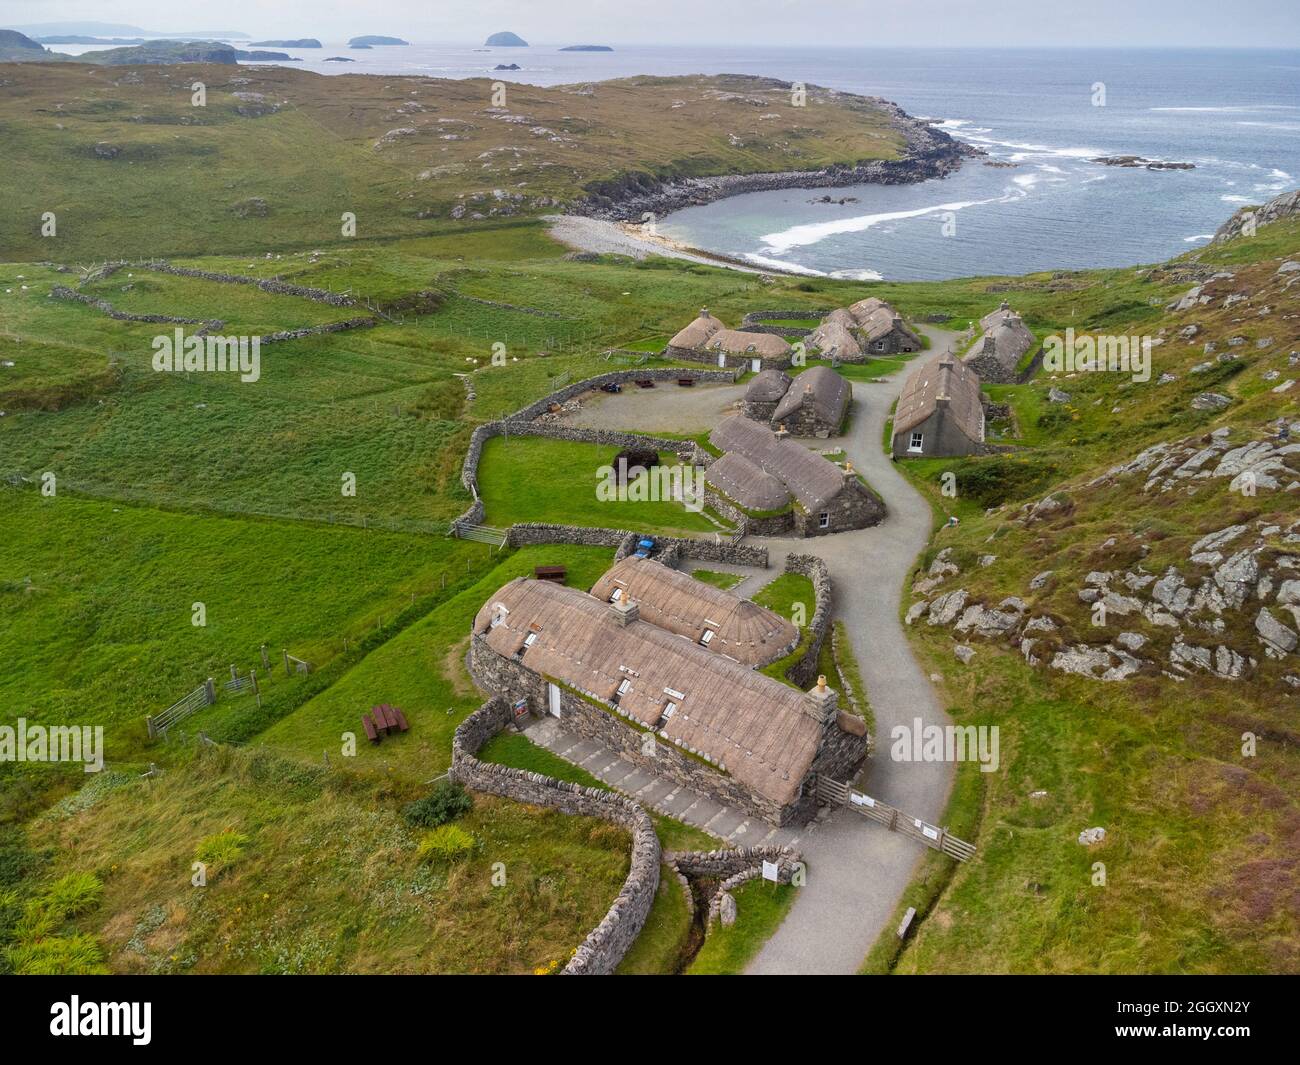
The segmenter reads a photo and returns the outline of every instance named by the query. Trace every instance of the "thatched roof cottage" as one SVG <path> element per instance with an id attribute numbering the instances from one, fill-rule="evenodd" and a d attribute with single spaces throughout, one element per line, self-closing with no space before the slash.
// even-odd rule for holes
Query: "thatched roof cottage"
<path id="1" fill-rule="evenodd" d="M 629 595 L 613 600 L 547 581 L 516 578 L 485 601 L 473 623 L 470 664 L 477 682 L 536 712 L 556 716 L 567 731 L 596 740 L 635 765 L 777 825 L 810 817 L 816 811 L 811 785 L 814 772 L 849 777 L 865 755 L 867 741 L 862 721 L 838 711 L 836 693 L 822 684 L 806 694 L 654 622 Z M 662 616 L 666 602 L 679 605 L 692 616 L 705 610 L 649 569 L 634 574 L 660 602 L 653 614 Z M 635 566 L 663 567 L 648 559 Z M 711 599 L 707 610 L 719 611 Z"/>
<path id="2" fill-rule="evenodd" d="M 721 367 L 741 366 L 756 372 L 769 368 L 782 368 L 790 366 L 794 351 L 785 340 L 773 334 L 728 329 L 704 307 L 698 316 L 671 338 L 664 352 L 665 357 L 676 359 L 709 363 Z"/>
<path id="3" fill-rule="evenodd" d="M 843 469 L 800 444 L 738 414 L 724 420 L 710 433 L 710 444 L 726 453 L 705 470 L 706 497 L 716 509 L 735 520 L 746 519 L 752 532 L 773 535 L 792 532 L 803 537 L 871 526 L 884 519 L 884 505 L 849 466 Z M 778 514 L 752 512 L 774 509 L 754 506 L 745 500 L 774 494 L 773 479 L 792 497 L 790 507 Z M 733 454 L 747 461 L 732 459 Z"/>
<path id="4" fill-rule="evenodd" d="M 985 425 L 979 375 L 969 366 L 947 352 L 927 360 L 913 372 L 906 382 L 897 404 L 892 429 L 892 453 L 895 457 L 942 456 L 960 456 L 984 453 Z"/>
<path id="5" fill-rule="evenodd" d="M 922 350 L 922 341 L 905 323 L 903 319 L 893 307 L 877 298 L 869 298 L 850 305 L 849 310 L 857 322 L 863 350 L 869 355 L 878 355 L 916 352 Z"/>
<path id="6" fill-rule="evenodd" d="M 755 376 L 747 387 L 743 402 L 743 409 L 746 416 L 760 422 L 769 422 L 778 404 L 785 395 L 790 386 L 792 378 L 782 370 L 773 368 L 762 371 Z"/>
<path id="7" fill-rule="evenodd" d="M 1017 380 L 1020 361 L 1035 343 L 1034 338 L 1019 315 L 1011 311 L 1004 300 L 1001 308 L 980 320 L 986 331 L 964 357 L 964 361 L 973 368 L 983 381 L 994 383 L 1013 383 Z"/>
<path id="8" fill-rule="evenodd" d="M 837 308 L 823 318 L 820 325 L 808 337 L 809 346 L 817 349 L 823 357 L 843 362 L 861 362 L 865 358 L 861 345 L 853 332 L 859 327 L 857 321 L 850 312 L 842 308 Z"/>
<path id="9" fill-rule="evenodd" d="M 852 392 L 849 382 L 834 370 L 823 364 L 808 369 L 794 380 L 776 407 L 771 419 L 772 424 L 796 436 L 826 438 L 841 431 L 851 402 Z"/>
<path id="10" fill-rule="evenodd" d="M 754 669 L 789 653 L 798 643 L 799 633 L 790 622 L 770 610 L 651 559 L 631 555 L 616 563 L 591 589 L 591 594 L 604 602 L 632 601 L 638 605 L 640 618 Z"/>

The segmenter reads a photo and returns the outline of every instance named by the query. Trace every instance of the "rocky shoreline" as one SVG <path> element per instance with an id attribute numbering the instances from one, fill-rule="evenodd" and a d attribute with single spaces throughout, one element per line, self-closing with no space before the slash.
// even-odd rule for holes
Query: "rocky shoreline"
<path id="1" fill-rule="evenodd" d="M 758 191 L 841 187 L 860 184 L 906 184 L 942 177 L 957 170 L 966 158 L 986 154 L 980 149 L 957 140 L 927 121 L 917 120 L 892 102 L 872 97 L 869 101 L 888 113 L 891 125 L 904 135 L 905 153 L 896 160 L 875 160 L 855 166 L 839 165 L 814 170 L 722 175 L 709 177 L 662 180 L 646 173 L 630 173 L 588 187 L 589 196 L 568 206 L 567 213 L 611 221 L 641 221 L 646 213 L 661 217 L 686 207 L 706 204 L 731 196 Z"/>

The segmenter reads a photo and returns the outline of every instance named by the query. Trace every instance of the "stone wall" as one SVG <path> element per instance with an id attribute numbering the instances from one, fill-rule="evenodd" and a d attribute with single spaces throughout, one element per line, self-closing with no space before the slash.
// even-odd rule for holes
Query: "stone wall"
<path id="1" fill-rule="evenodd" d="M 561 404 L 578 395 L 597 389 L 608 383 L 626 384 L 639 380 L 674 381 L 680 378 L 691 378 L 698 382 L 734 383 L 737 375 L 731 370 L 718 369 L 715 364 L 715 369 L 707 370 L 688 368 L 650 367 L 630 368 L 613 371 L 570 384 L 505 417 L 507 421 L 531 420 L 549 409 L 552 404 Z"/>
<path id="2" fill-rule="evenodd" d="M 249 276 L 215 272 L 174 266 L 164 260 L 152 260 L 139 264 L 144 268 L 158 272 L 222 283 L 252 285 L 269 293 L 299 297 L 334 306 L 356 306 L 358 301 L 353 297 L 334 293 L 324 289 L 293 284 L 275 279 L 262 279 Z"/>
<path id="3" fill-rule="evenodd" d="M 707 923 L 711 924 L 718 919 L 723 897 L 749 880 L 761 878 L 763 861 L 777 864 L 777 882 L 789 884 L 803 865 L 801 854 L 791 848 L 775 846 L 757 846 L 746 848 L 705 852 L 665 852 L 663 860 L 687 890 L 689 911 L 694 915 L 694 901 L 689 888 L 689 879 L 716 879 L 720 881 L 710 898 Z"/>
<path id="4" fill-rule="evenodd" d="M 603 975 L 612 973 L 640 933 L 654 901 L 659 882 L 661 850 L 650 816 L 632 800 L 616 793 L 564 782 L 540 774 L 480 761 L 475 755 L 485 742 L 508 723 L 511 711 L 505 700 L 495 696 L 459 725 L 453 739 L 451 778 L 470 788 L 531 804 L 558 809 L 567 814 L 599 818 L 622 826 L 632 833 L 631 865 L 622 889 L 597 927 L 586 938 L 562 972 L 567 975 Z"/>
<path id="5" fill-rule="evenodd" d="M 507 543 L 513 547 L 542 544 L 563 543 L 616 548 L 616 561 L 635 551 L 636 544 L 645 534 L 627 530 L 544 523 L 516 523 L 507 530 Z M 665 536 L 651 533 L 657 548 L 656 557 L 668 564 L 670 558 L 677 561 L 683 558 L 766 568 L 768 564 L 767 547 L 729 541 Z"/>
<path id="6" fill-rule="evenodd" d="M 756 794 L 720 768 L 660 738 L 630 718 L 623 717 L 615 708 L 597 704 L 561 685 L 559 719 L 565 731 L 594 740 L 632 764 L 645 767 L 649 771 L 775 825 L 786 824 L 807 811 L 799 798 L 785 807 Z M 474 680 L 484 689 L 526 701 L 532 713 L 547 714 L 546 679 L 519 662 L 505 657 L 492 650 L 481 635 L 471 636 L 469 667 Z"/>
<path id="7" fill-rule="evenodd" d="M 857 478 L 852 478 L 838 494 L 828 502 L 826 509 L 830 516 L 827 528 L 821 528 L 819 514 L 805 511 L 801 508 L 795 508 L 794 529 L 796 536 L 811 537 L 872 526 L 880 523 L 885 517 L 885 505 L 872 491 Z"/>
<path id="8" fill-rule="evenodd" d="M 136 314 L 117 310 L 106 300 L 75 291 L 63 285 L 55 285 L 49 293 L 51 298 L 82 303 L 92 307 L 108 317 L 115 320 L 162 324 L 189 324 L 202 326 L 197 335 L 201 335 L 209 331 L 218 331 L 224 327 L 224 322 L 220 320 L 207 320 L 195 318 L 160 314 Z"/>
<path id="9" fill-rule="evenodd" d="M 790 554 L 785 561 L 785 571 L 801 574 L 811 580 L 814 591 L 814 608 L 812 617 L 808 623 L 809 639 L 804 653 L 799 660 L 786 670 L 786 675 L 791 682 L 806 690 L 815 684 L 818 674 L 817 662 L 823 642 L 831 626 L 833 605 L 832 586 L 827 566 L 821 558 L 812 555 Z"/>

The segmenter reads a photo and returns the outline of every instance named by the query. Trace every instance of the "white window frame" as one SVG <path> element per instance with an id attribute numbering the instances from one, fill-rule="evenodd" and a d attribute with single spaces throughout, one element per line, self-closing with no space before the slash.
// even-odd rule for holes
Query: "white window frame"
<path id="1" fill-rule="evenodd" d="M 909 433 L 909 441 L 908 452 L 923 453 L 924 436 L 924 432 L 914 432 Z"/>
<path id="2" fill-rule="evenodd" d="M 620 682 L 616 691 L 616 695 L 621 696 L 628 694 L 632 688 L 632 684 L 631 680 L 625 678 Z"/>
<path id="3" fill-rule="evenodd" d="M 820 512 L 818 520 L 818 527 L 822 529 L 827 529 L 830 525 L 830 512 Z"/>
<path id="4" fill-rule="evenodd" d="M 701 645 L 708 647 L 712 640 L 717 635 L 714 630 L 706 628 L 702 634 L 699 641 Z"/>

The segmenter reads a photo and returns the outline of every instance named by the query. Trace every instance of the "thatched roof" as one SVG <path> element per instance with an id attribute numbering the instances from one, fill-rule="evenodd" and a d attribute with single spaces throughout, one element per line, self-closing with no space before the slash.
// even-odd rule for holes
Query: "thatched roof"
<path id="1" fill-rule="evenodd" d="M 862 350 L 853 332 L 858 326 L 857 320 L 847 311 L 841 308 L 837 308 L 825 317 L 820 325 L 808 338 L 810 344 L 820 350 L 824 356 L 846 359 L 854 359 L 862 356 Z"/>
<path id="2" fill-rule="evenodd" d="M 715 351 L 720 350 L 732 355 L 745 355 L 780 359 L 788 357 L 793 353 L 790 345 L 782 338 L 774 334 L 748 332 L 740 330 L 723 329 L 712 334 L 705 343 L 706 350 Z"/>
<path id="3" fill-rule="evenodd" d="M 1014 373 L 1018 367 L 1021 357 L 1033 346 L 1034 338 L 1019 316 L 1013 312 L 1008 312 L 997 319 L 966 357 L 993 356 L 1008 373 Z"/>
<path id="4" fill-rule="evenodd" d="M 484 635 L 490 648 L 507 658 L 516 655 L 531 632 L 536 637 L 520 661 L 528 669 L 582 691 L 645 726 L 655 728 L 671 699 L 678 707 L 659 732 L 667 741 L 703 755 L 753 792 L 782 805 L 794 800 L 821 744 L 822 726 L 804 711 L 805 694 L 642 619 L 620 625 L 608 604 L 580 590 L 545 581 L 517 577 L 488 599 L 475 618 L 474 631 Z M 626 680 L 631 686 L 612 707 L 617 688 Z"/>
<path id="5" fill-rule="evenodd" d="M 685 349 L 695 349 L 703 346 L 708 339 L 718 332 L 726 328 L 722 322 L 711 316 L 707 308 L 702 308 L 700 314 L 685 327 L 671 338 L 668 345 Z"/>
<path id="6" fill-rule="evenodd" d="M 942 404 L 946 404 L 950 416 L 970 439 L 981 442 L 984 438 L 984 420 L 980 394 L 980 380 L 978 374 L 969 366 L 945 352 L 926 361 L 913 372 L 906 382 L 897 404 L 892 430 L 894 434 L 908 431 L 931 416 Z"/>
<path id="7" fill-rule="evenodd" d="M 738 452 L 728 452 L 713 462 L 705 471 L 705 480 L 732 500 L 751 511 L 776 511 L 786 508 L 791 503 L 792 497 L 781 481 L 763 470 Z"/>
<path id="8" fill-rule="evenodd" d="M 750 402 L 771 402 L 779 400 L 786 393 L 793 379 L 781 369 L 769 368 L 758 373 L 746 388 L 745 399 Z"/>
<path id="9" fill-rule="evenodd" d="M 839 494 L 845 482 L 845 473 L 832 462 L 791 440 L 778 438 L 771 430 L 744 416 L 736 415 L 724 419 L 711 433 L 709 439 L 714 446 L 728 453 L 738 453 L 765 472 L 779 480 L 802 506 L 811 513 L 823 510 L 827 502 Z"/>
<path id="10" fill-rule="evenodd" d="M 887 335 L 897 328 L 916 345 L 920 346 L 920 340 L 907 326 L 893 308 L 885 304 L 858 319 L 864 341 L 868 344 Z"/>
<path id="11" fill-rule="evenodd" d="M 1008 301 L 1003 300 L 998 308 L 981 318 L 980 323 L 982 331 L 987 331 L 994 327 L 1001 319 L 1009 314 L 1013 314 L 1010 308 Z"/>
<path id="12" fill-rule="evenodd" d="M 639 608 L 640 619 L 697 642 L 706 630 L 714 632 L 707 649 L 753 667 L 764 665 L 786 652 L 798 640 L 798 631 L 788 621 L 771 611 L 653 560 L 630 556 L 613 565 L 590 590 L 593 596 L 608 603 L 616 588 Z"/>
<path id="13" fill-rule="evenodd" d="M 883 300 L 876 297 L 868 297 L 851 304 L 847 310 L 856 321 L 860 322 L 882 308 L 888 309 L 892 315 L 894 313 L 892 307 Z"/>
<path id="14" fill-rule="evenodd" d="M 802 407 L 811 406 L 818 420 L 837 427 L 842 420 L 851 398 L 851 387 L 846 379 L 827 366 L 819 365 L 808 369 L 798 376 L 776 408 L 772 419 L 778 423 Z"/>

